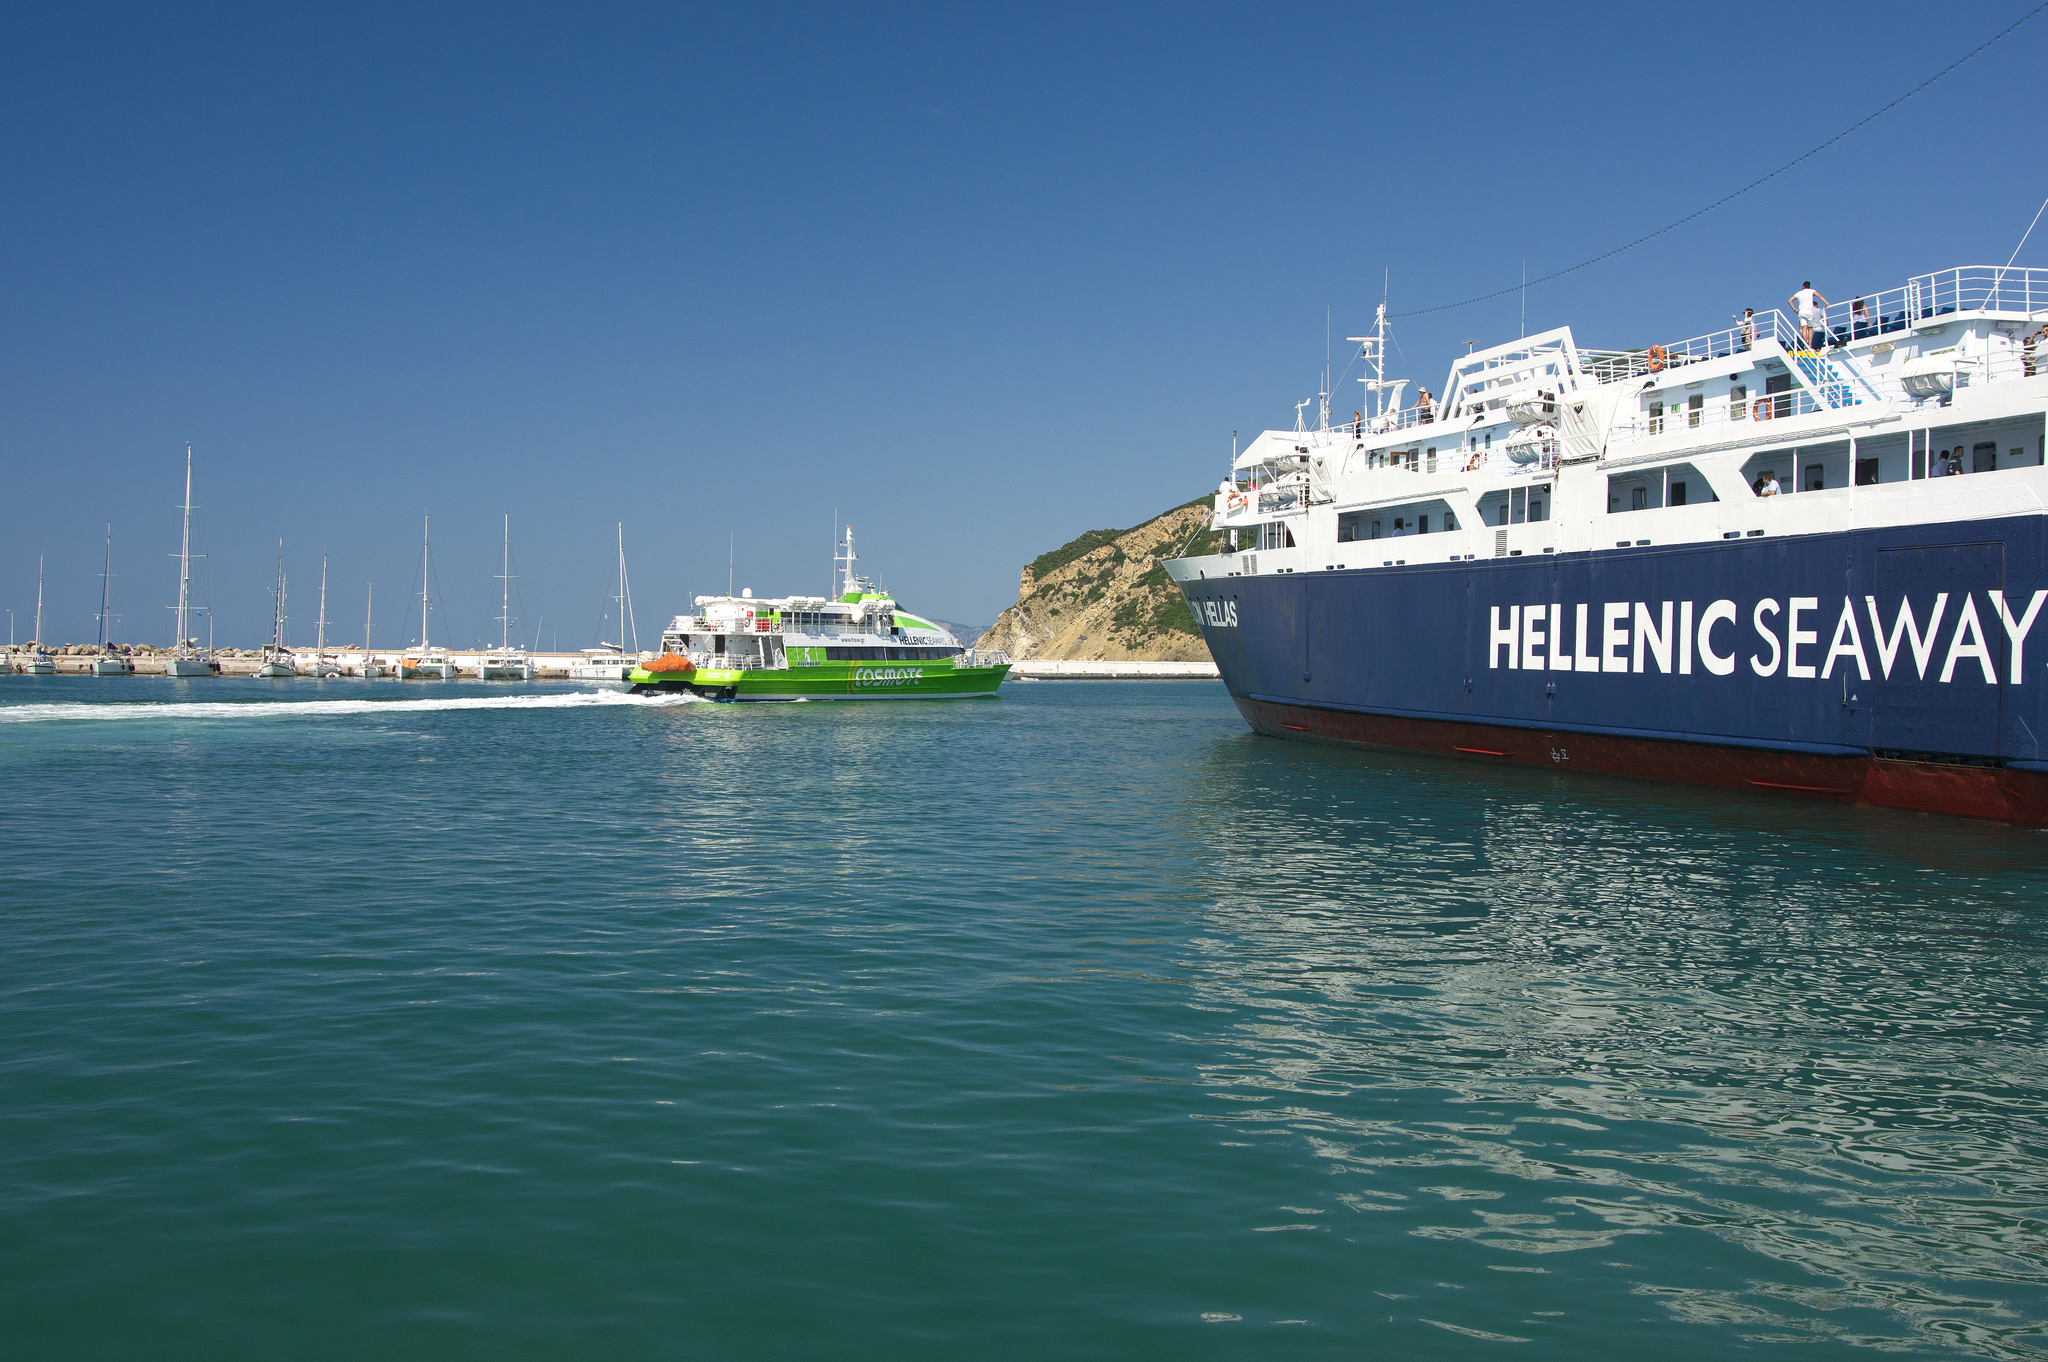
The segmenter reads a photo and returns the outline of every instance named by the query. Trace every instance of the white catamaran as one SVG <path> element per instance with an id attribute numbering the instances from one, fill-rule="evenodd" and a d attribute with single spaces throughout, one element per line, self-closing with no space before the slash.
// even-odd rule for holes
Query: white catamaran
<path id="1" fill-rule="evenodd" d="M 576 680 L 625 681 L 644 656 L 640 654 L 623 543 L 623 522 L 617 528 L 616 591 L 608 598 L 617 606 L 620 640 L 617 645 L 602 641 L 597 648 L 584 650 L 583 660 L 569 665 L 569 677 Z M 631 653 L 626 649 L 629 636 L 631 641 Z"/>
<path id="2" fill-rule="evenodd" d="M 509 562 L 509 513 L 504 519 L 503 564 L 498 578 L 501 583 L 501 641 L 499 649 L 479 657 L 477 668 L 478 679 L 498 679 L 533 680 L 537 674 L 537 669 L 524 648 L 514 648 L 509 642 L 510 608 L 510 584 L 513 579 Z"/>
<path id="3" fill-rule="evenodd" d="M 432 579 L 429 543 L 430 520 L 423 519 L 422 575 L 421 584 L 421 634 L 418 648 L 408 650 L 398 663 L 398 674 L 401 679 L 455 679 L 459 674 L 457 665 L 445 649 L 432 646 L 430 642 L 430 591 Z"/>

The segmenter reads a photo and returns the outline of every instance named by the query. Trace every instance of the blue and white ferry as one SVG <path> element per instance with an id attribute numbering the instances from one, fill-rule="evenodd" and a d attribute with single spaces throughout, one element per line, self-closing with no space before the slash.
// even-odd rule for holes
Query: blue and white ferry
<path id="1" fill-rule="evenodd" d="M 1225 551 L 1169 562 L 1240 711 L 1259 733 L 1492 762 L 1634 775 L 2035 823 L 2048 821 L 2048 359 L 2048 270 L 1961 266 L 1834 302 L 1805 326 L 1773 308 L 1707 335 L 1627 349 L 1582 349 L 1568 326 L 1464 356 L 1451 365 L 1441 396 L 1407 403 L 1385 372 L 1386 314 L 1361 345 L 1369 415 L 1333 425 L 1325 394 L 1319 424 L 1264 432 L 1239 454 L 1214 503 Z"/>

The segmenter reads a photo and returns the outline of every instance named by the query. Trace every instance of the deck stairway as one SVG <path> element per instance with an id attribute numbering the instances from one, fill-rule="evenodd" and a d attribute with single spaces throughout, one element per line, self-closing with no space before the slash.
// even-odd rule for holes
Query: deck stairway
<path id="1" fill-rule="evenodd" d="M 1825 408 L 1838 409 L 1866 403 L 1883 404 L 1883 399 L 1869 379 L 1845 353 L 1832 359 L 1812 350 L 1788 348 L 1785 352 L 1787 363 L 1798 376 L 1800 382 Z"/>

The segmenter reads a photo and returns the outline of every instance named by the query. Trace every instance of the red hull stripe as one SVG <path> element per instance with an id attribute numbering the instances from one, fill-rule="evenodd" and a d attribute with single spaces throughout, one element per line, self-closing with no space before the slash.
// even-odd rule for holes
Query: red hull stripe
<path id="1" fill-rule="evenodd" d="M 1665 780 L 1752 791 L 1759 789 L 1865 804 L 2033 824 L 2048 824 L 2048 774 L 2029 770 L 1888 760 L 1866 755 L 1841 756 L 1583 733 L 1503 728 L 1485 723 L 1377 715 L 1235 696 L 1237 706 L 1254 729 L 1279 738 L 1300 736 L 1336 743 L 1444 756 L 1447 751 L 1514 760 L 1516 754 L 1482 745 L 1511 730 L 1519 740 L 1538 739 L 1540 746 L 1521 761 L 1548 767 Z"/>

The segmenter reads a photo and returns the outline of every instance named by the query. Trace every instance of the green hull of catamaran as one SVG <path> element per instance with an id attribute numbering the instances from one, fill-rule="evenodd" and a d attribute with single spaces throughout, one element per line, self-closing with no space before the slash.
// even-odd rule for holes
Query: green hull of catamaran
<path id="1" fill-rule="evenodd" d="M 1009 670 L 1009 664 L 959 667 L 948 659 L 925 662 L 823 662 L 805 666 L 735 670 L 701 668 L 685 673 L 651 673 L 640 667 L 629 674 L 633 693 L 688 692 L 715 701 L 769 701 L 961 698 L 994 694 Z"/>

